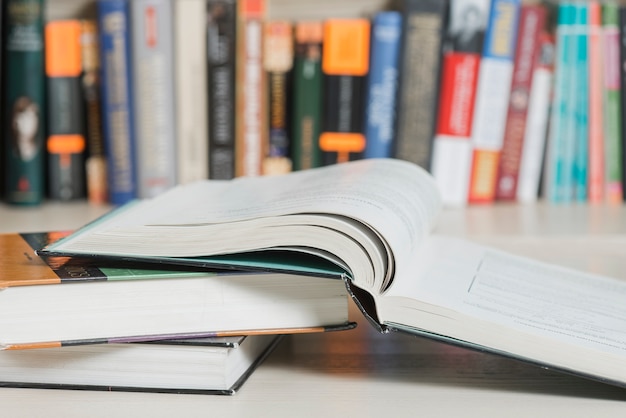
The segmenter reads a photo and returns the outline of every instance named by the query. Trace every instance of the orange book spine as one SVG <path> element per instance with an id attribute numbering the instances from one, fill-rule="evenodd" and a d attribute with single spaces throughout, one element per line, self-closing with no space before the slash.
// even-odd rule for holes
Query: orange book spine
<path id="1" fill-rule="evenodd" d="M 324 32 L 324 43 L 322 57 L 322 70 L 324 74 L 324 123 L 320 137 L 320 147 L 323 152 L 324 164 L 331 164 L 360 158 L 365 149 L 366 141 L 363 131 L 363 99 L 365 78 L 369 69 L 370 21 L 363 19 L 330 19 L 325 23 Z"/>
<path id="2" fill-rule="evenodd" d="M 268 149 L 267 93 L 266 76 L 263 66 L 263 23 L 266 13 L 264 0 L 242 0 L 238 3 L 236 79 L 235 149 L 236 153 L 235 176 L 257 176 L 262 175 L 263 161 Z"/>
<path id="3" fill-rule="evenodd" d="M 85 179 L 84 156 L 86 145 L 83 122 L 83 105 L 80 90 L 80 79 L 82 72 L 82 51 L 80 41 L 82 28 L 80 20 L 65 20 L 46 23 L 45 32 L 45 68 L 48 90 L 48 135 L 47 139 L 49 194 L 52 199 L 67 200 L 85 197 Z"/>

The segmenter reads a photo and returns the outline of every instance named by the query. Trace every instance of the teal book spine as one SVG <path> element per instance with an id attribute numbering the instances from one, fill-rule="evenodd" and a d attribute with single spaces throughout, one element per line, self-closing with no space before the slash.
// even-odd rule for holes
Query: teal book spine
<path id="1" fill-rule="evenodd" d="M 575 4 L 568 2 L 561 2 L 558 8 L 558 20 L 556 30 L 556 49 L 554 90 L 552 112 L 549 132 L 545 179 L 545 195 L 548 201 L 554 203 L 566 203 L 571 201 L 572 195 L 572 161 L 568 159 L 569 149 L 573 146 L 572 127 L 571 81 L 572 51 L 574 50 L 572 43 L 573 39 L 572 32 L 575 14 Z"/>
<path id="2" fill-rule="evenodd" d="M 588 43 L 589 39 L 588 32 L 588 5 L 584 3 L 576 4 L 576 11 L 574 27 L 574 64 L 572 68 L 572 81 L 577 88 L 572 89 L 574 99 L 574 133 L 575 139 L 573 161 L 573 197 L 575 201 L 582 202 L 587 201 L 588 189 L 589 130 L 589 80 Z"/>
<path id="3" fill-rule="evenodd" d="M 44 63 L 43 14 L 44 0 L 9 0 L 6 5 L 5 56 L 4 112 L 3 131 L 5 151 L 5 160 L 3 166 L 5 180 L 6 200 L 10 203 L 24 205 L 37 205 L 43 200 L 45 189 L 44 179 L 45 161 L 44 135 L 45 125 L 45 86 Z"/>

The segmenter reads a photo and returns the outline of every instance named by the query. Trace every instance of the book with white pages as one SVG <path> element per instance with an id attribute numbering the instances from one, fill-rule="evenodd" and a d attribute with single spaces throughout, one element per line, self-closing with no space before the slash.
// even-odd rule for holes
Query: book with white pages
<path id="1" fill-rule="evenodd" d="M 626 283 L 616 278 L 600 276 L 510 254 L 468 241 L 433 233 L 442 206 L 438 189 L 430 173 L 409 162 L 393 159 L 367 159 L 277 176 L 241 178 L 228 181 L 206 181 L 180 186 L 154 198 L 132 203 L 99 219 L 43 250 L 43 254 L 160 261 L 168 263 L 293 272 L 317 262 L 334 264 L 338 269 L 329 269 L 328 276 L 344 279 L 351 296 L 372 324 L 382 331 L 398 330 L 517 359 L 534 364 L 626 387 L 626 369 L 620 366 L 626 359 Z"/>

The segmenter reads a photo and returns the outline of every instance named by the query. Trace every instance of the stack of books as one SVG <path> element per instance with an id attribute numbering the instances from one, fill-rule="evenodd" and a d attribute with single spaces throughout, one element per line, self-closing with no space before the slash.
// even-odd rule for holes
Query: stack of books
<path id="1" fill-rule="evenodd" d="M 276 343 L 275 334 L 350 328 L 347 302 L 352 299 L 372 325 L 382 332 L 397 331 L 492 353 L 626 387 L 626 373 L 621 365 L 626 359 L 626 283 L 615 278 L 593 275 L 509 254 L 461 239 L 432 233 L 443 203 L 435 179 L 415 163 L 394 159 L 366 159 L 282 175 L 241 178 L 229 181 L 201 181 L 177 187 L 154 198 L 125 205 L 69 235 L 39 234 L 4 235 L 1 244 L 5 255 L 1 264 L 0 321 L 0 375 L 5 385 L 37 387 L 82 387 L 133 390 L 231 393 Z"/>
<path id="2" fill-rule="evenodd" d="M 121 260 L 98 261 L 83 257 L 38 256 L 35 251 L 66 236 L 69 232 L 0 234 L 0 248 L 3 254 L 0 264 L 0 323 L 0 386 L 222 394 L 234 394 L 255 368 L 275 347 L 283 334 L 351 329 L 355 324 L 348 322 L 348 297 L 343 281 L 299 274 L 237 271 L 224 268 L 179 267 Z"/>

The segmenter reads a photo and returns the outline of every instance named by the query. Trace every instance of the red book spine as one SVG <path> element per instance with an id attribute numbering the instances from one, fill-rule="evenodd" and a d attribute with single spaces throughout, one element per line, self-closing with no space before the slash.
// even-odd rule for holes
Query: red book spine
<path id="1" fill-rule="evenodd" d="M 458 53 L 454 52 L 445 55 L 442 76 L 442 87 L 440 97 L 440 108 L 438 117 L 437 134 L 442 135 L 447 135 L 470 138 L 471 133 L 480 58 L 479 54 Z"/>
<path id="2" fill-rule="evenodd" d="M 503 146 L 498 169 L 498 174 L 496 186 L 496 200 L 515 200 L 528 112 L 528 108 L 533 72 L 536 64 L 539 51 L 541 32 L 545 25 L 546 13 L 543 6 L 533 5 L 523 5 L 521 13 L 514 65 L 513 75 L 507 113 L 503 142 Z"/>

